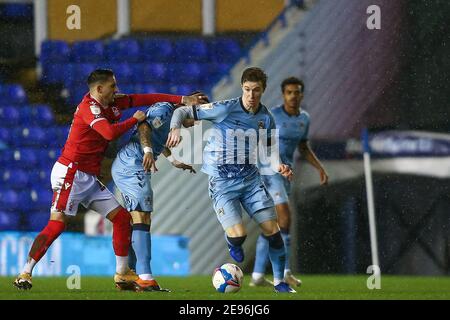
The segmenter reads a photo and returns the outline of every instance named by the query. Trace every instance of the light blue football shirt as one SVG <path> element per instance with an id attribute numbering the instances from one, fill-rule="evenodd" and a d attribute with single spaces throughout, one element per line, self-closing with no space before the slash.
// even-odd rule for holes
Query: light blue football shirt
<path id="1" fill-rule="evenodd" d="M 152 130 L 151 133 L 151 139 L 154 159 L 157 159 L 164 149 L 170 129 L 170 122 L 175 108 L 172 104 L 165 102 L 160 102 L 153 105 L 146 110 L 146 121 L 150 126 Z M 141 146 L 136 126 L 128 143 L 122 147 L 117 156 L 120 161 L 121 165 L 126 166 L 130 169 L 142 168 L 142 164 L 144 152 Z"/>
<path id="2" fill-rule="evenodd" d="M 258 170 L 256 166 L 258 140 L 266 137 L 270 137 L 275 126 L 275 122 L 271 114 L 265 106 L 261 104 L 258 109 L 254 114 L 244 108 L 241 98 L 234 98 L 193 107 L 195 120 L 209 120 L 214 124 L 207 135 L 207 142 L 203 154 L 203 162 L 202 171 L 211 176 L 233 178 L 231 177 L 244 176 L 253 173 Z"/>

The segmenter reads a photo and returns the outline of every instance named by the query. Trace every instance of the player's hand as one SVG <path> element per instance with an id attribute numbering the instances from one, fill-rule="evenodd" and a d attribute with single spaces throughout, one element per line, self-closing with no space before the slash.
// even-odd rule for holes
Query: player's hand
<path id="1" fill-rule="evenodd" d="M 320 169 L 322 170 L 319 170 L 320 176 L 320 185 L 326 185 L 328 184 L 328 180 L 329 178 L 327 173 L 324 169 Z"/>
<path id="2" fill-rule="evenodd" d="M 180 169 L 185 170 L 189 170 L 190 173 L 196 173 L 195 169 L 191 166 L 183 163 L 177 160 L 174 160 L 172 163 L 173 166 Z"/>
<path id="3" fill-rule="evenodd" d="M 286 178 L 290 181 L 292 180 L 293 176 L 293 172 L 289 165 L 284 164 L 280 164 L 279 167 L 278 171 L 282 176 Z"/>
<path id="4" fill-rule="evenodd" d="M 166 146 L 167 148 L 171 148 L 175 147 L 180 143 L 182 139 L 181 135 L 180 128 L 172 128 L 168 136 L 168 138 L 166 142 Z"/>
<path id="5" fill-rule="evenodd" d="M 195 93 L 195 94 L 188 96 L 183 96 L 182 99 L 182 104 L 187 105 L 197 105 L 204 104 L 209 102 L 208 96 L 202 93 Z"/>
<path id="6" fill-rule="evenodd" d="M 158 171 L 158 170 L 156 167 L 156 163 L 153 156 L 153 154 L 154 153 L 148 152 L 144 154 L 144 155 L 142 164 L 145 171 L 145 172 L 149 172 L 154 173 Z"/>
<path id="7" fill-rule="evenodd" d="M 139 110 L 134 113 L 133 117 L 137 119 L 139 123 L 143 121 L 145 121 L 146 117 L 146 114 L 142 111 Z"/>

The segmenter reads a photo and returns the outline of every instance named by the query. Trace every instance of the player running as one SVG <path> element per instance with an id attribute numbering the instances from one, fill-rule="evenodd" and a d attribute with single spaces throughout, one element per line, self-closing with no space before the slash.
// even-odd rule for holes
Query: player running
<path id="1" fill-rule="evenodd" d="M 225 238 L 229 248 L 230 255 L 236 261 L 241 263 L 244 259 L 244 252 L 242 246 L 246 238 L 246 231 L 242 221 L 241 204 L 252 219 L 258 223 L 269 244 L 269 256 L 273 267 L 275 292 L 296 292 L 283 279 L 283 275 L 285 259 L 285 249 L 278 225 L 273 201 L 264 186 L 255 161 L 251 161 L 257 148 L 256 143 L 235 144 L 235 138 L 246 132 L 249 134 L 249 140 L 263 140 L 260 131 L 266 130 L 268 136 L 275 127 L 275 123 L 272 116 L 266 107 L 260 103 L 261 98 L 266 87 L 267 76 L 260 68 L 248 68 L 242 73 L 241 82 L 243 94 L 238 98 L 197 106 L 180 108 L 175 111 L 171 123 L 171 130 L 167 143 L 167 147 L 175 147 L 180 141 L 180 129 L 182 121 L 187 118 L 212 121 L 216 134 L 209 137 L 204 153 L 202 171 L 209 175 L 209 184 L 210 196 L 213 200 L 215 212 L 220 223 L 225 231 Z M 292 172 L 287 164 L 272 163 L 275 170 L 288 179 L 292 178 Z M 273 145 L 278 141 L 270 141 Z"/>
<path id="2" fill-rule="evenodd" d="M 308 134 L 310 123 L 310 118 L 308 113 L 299 107 L 303 99 L 304 85 L 302 81 L 295 77 L 291 77 L 284 80 L 281 85 L 282 95 L 283 93 L 284 104 L 271 110 L 276 124 L 279 131 L 280 151 L 281 162 L 293 166 L 293 156 L 297 146 L 308 162 L 312 164 L 319 172 L 320 176 L 320 182 L 322 185 L 327 184 L 328 176 L 324 168 L 310 147 L 308 141 Z M 263 175 L 262 177 L 265 185 L 274 201 L 275 205 L 281 232 L 286 248 L 286 259 L 284 273 L 284 279 L 292 287 L 301 285 L 301 280 L 295 278 L 290 269 L 290 236 L 289 232 L 291 221 L 291 213 L 289 207 L 289 197 L 291 189 L 291 185 L 290 181 L 281 175 L 277 173 L 272 175 Z M 265 271 L 269 258 L 269 243 L 262 233 L 257 240 L 255 263 L 250 286 L 258 286 L 271 285 L 270 281 L 264 278 Z"/>
<path id="3" fill-rule="evenodd" d="M 151 214 L 153 210 L 153 192 L 151 186 L 151 173 L 157 172 L 156 161 L 161 153 L 171 162 L 174 167 L 196 173 L 192 167 L 174 159 L 169 149 L 165 145 L 170 129 L 170 121 L 175 108 L 173 104 L 162 102 L 150 106 L 146 112 L 147 120 L 139 124 L 128 143 L 122 147 L 112 165 L 112 176 L 115 183 L 121 192 L 127 209 L 131 213 L 133 224 L 132 229 L 132 245 L 136 258 L 136 271 L 139 276 L 134 283 L 134 291 L 168 291 L 161 288 L 153 277 L 151 267 L 151 235 L 150 231 L 151 221 Z M 194 125 L 194 119 L 186 119 L 183 124 L 186 128 Z"/>
<path id="4" fill-rule="evenodd" d="M 14 282 L 15 286 L 20 289 L 30 289 L 32 285 L 32 271 L 36 264 L 42 257 L 53 242 L 65 230 L 66 216 L 75 216 L 80 203 L 84 206 L 98 212 L 110 220 L 113 225 L 113 246 L 116 257 L 116 272 L 114 279 L 118 287 L 125 286 L 137 280 L 137 275 L 128 268 L 128 253 L 130 244 L 131 230 L 130 222 L 131 217 L 128 211 L 121 207 L 109 190 L 97 179 L 105 151 L 110 141 L 116 139 L 136 124 L 145 120 L 147 116 L 142 111 L 138 111 L 130 118 L 122 122 L 118 122 L 121 116 L 121 110 L 132 107 L 152 104 L 159 101 L 166 101 L 174 103 L 193 104 L 200 103 L 204 100 L 198 95 L 188 97 L 162 94 L 118 94 L 118 88 L 114 74 L 111 70 L 97 69 L 90 74 L 87 80 L 89 91 L 78 106 L 76 110 L 69 134 L 61 155 L 53 167 L 51 174 L 51 184 L 54 192 L 49 222 L 35 239 L 29 252 L 27 261 L 21 272 Z"/>

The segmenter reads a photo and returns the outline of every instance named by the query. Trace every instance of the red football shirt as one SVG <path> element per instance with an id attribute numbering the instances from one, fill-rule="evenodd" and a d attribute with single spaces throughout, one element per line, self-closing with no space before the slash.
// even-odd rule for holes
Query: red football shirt
<path id="1" fill-rule="evenodd" d="M 68 137 L 58 162 L 67 165 L 74 163 L 78 170 L 91 174 L 96 175 L 100 173 L 101 162 L 110 140 L 113 140 L 131 128 L 137 123 L 137 119 L 133 117 L 121 123 L 117 123 L 120 119 L 122 113 L 121 110 L 131 107 L 149 105 L 162 101 L 165 101 L 177 104 L 181 103 L 181 96 L 161 94 L 143 94 L 117 95 L 112 105 L 108 106 L 103 106 L 87 93 L 76 109 Z"/>

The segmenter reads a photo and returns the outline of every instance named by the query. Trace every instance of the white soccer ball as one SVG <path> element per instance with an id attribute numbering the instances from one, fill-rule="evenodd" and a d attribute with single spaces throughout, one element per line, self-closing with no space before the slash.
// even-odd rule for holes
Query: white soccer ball
<path id="1" fill-rule="evenodd" d="M 218 292 L 225 293 L 234 293 L 239 291 L 243 283 L 243 273 L 241 269 L 236 265 L 231 263 L 227 263 L 215 269 L 213 274 L 212 281 L 213 285 Z"/>

